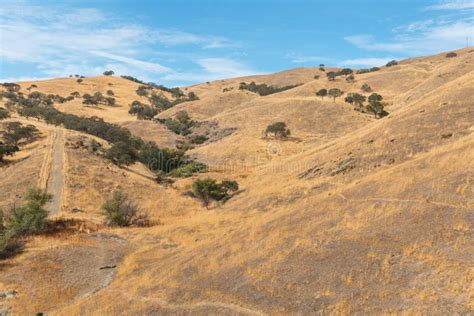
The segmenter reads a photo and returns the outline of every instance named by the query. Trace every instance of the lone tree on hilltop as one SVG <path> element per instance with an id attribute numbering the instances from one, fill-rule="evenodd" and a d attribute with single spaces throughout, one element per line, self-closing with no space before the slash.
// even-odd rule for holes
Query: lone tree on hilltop
<path id="1" fill-rule="evenodd" d="M 270 133 L 272 134 L 276 137 L 285 138 L 290 135 L 290 130 L 287 128 L 286 123 L 282 122 L 278 122 L 268 125 L 265 131 L 265 136 L 266 136 Z"/>
<path id="2" fill-rule="evenodd" d="M 325 90 L 324 88 L 316 92 L 316 95 L 321 97 L 322 100 L 326 95 L 327 97 L 328 92 L 326 88 Z"/>
<path id="3" fill-rule="evenodd" d="M 103 75 L 108 76 L 114 75 L 114 71 L 110 70 L 106 71 L 104 71 Z"/>
<path id="4" fill-rule="evenodd" d="M 329 90 L 328 93 L 329 96 L 333 97 L 333 101 L 334 103 L 336 98 L 341 96 L 343 95 L 343 91 L 337 88 L 333 88 Z"/>

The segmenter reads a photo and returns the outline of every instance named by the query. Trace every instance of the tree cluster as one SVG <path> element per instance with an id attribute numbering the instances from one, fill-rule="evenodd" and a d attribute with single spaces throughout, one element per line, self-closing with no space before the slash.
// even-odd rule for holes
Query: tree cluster
<path id="1" fill-rule="evenodd" d="M 398 62 L 395 60 L 391 60 L 393 61 L 389 61 L 386 65 L 386 67 L 390 67 L 398 65 Z"/>
<path id="2" fill-rule="evenodd" d="M 271 86 L 264 84 L 257 84 L 253 81 L 249 84 L 242 82 L 240 83 L 239 88 L 241 90 L 246 90 L 259 94 L 260 96 L 264 96 L 280 92 L 294 88 L 300 85 L 290 85 L 279 87 Z"/>
<path id="3" fill-rule="evenodd" d="M 87 93 L 82 96 L 83 100 L 82 104 L 89 105 L 97 105 L 102 104 L 110 106 L 114 106 L 116 99 L 110 96 L 109 97 L 105 97 L 101 92 L 97 92 L 92 95 L 91 95 Z"/>
<path id="4" fill-rule="evenodd" d="M 382 103 L 383 97 L 376 93 L 372 93 L 368 98 L 358 93 L 348 93 L 347 97 L 345 98 L 345 102 L 352 104 L 356 106 L 355 110 L 363 112 L 373 113 L 375 117 L 383 117 L 390 114 L 384 110 L 384 104 Z M 368 99 L 368 104 L 364 107 L 364 102 Z"/>

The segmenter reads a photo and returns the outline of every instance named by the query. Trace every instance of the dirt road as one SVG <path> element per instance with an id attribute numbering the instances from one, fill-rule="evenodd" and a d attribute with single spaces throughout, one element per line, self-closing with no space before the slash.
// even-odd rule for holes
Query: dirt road
<path id="1" fill-rule="evenodd" d="M 57 214 L 62 210 L 63 200 L 63 187 L 65 174 L 64 169 L 64 161 L 65 157 L 64 150 L 64 130 L 60 128 L 56 128 L 54 132 L 53 139 L 52 147 L 49 164 L 49 172 L 46 187 L 47 192 L 53 195 L 52 200 L 46 207 L 51 217 Z"/>

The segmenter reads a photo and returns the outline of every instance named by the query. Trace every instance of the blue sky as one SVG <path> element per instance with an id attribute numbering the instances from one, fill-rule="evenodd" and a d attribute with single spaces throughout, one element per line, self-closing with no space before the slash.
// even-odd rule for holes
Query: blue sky
<path id="1" fill-rule="evenodd" d="M 277 71 L 302 66 L 328 65 L 357 68 L 383 65 L 389 60 L 436 53 L 472 45 L 474 36 L 474 0 L 445 0 L 441 1 L 391 0 L 329 1 L 271 0 L 198 0 L 136 1 L 113 0 L 91 1 L 17 1 L 3 0 L 0 9 L 0 82 L 57 77 L 66 77 L 71 74 L 90 76 L 98 75 L 108 68 L 121 75 L 131 75 L 141 79 L 171 86 L 186 85 L 211 80 Z"/>

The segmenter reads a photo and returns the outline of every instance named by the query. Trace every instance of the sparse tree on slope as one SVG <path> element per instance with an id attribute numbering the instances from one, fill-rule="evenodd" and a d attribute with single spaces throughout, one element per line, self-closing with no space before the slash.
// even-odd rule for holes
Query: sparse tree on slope
<path id="1" fill-rule="evenodd" d="M 325 96 L 327 96 L 328 91 L 326 90 L 328 89 L 320 89 L 320 90 L 316 92 L 316 95 L 321 97 L 322 100 Z"/>
<path id="2" fill-rule="evenodd" d="M 329 96 L 333 97 L 333 101 L 334 103 L 336 98 L 341 96 L 343 95 L 343 91 L 337 88 L 333 88 L 329 90 L 328 93 Z"/>

